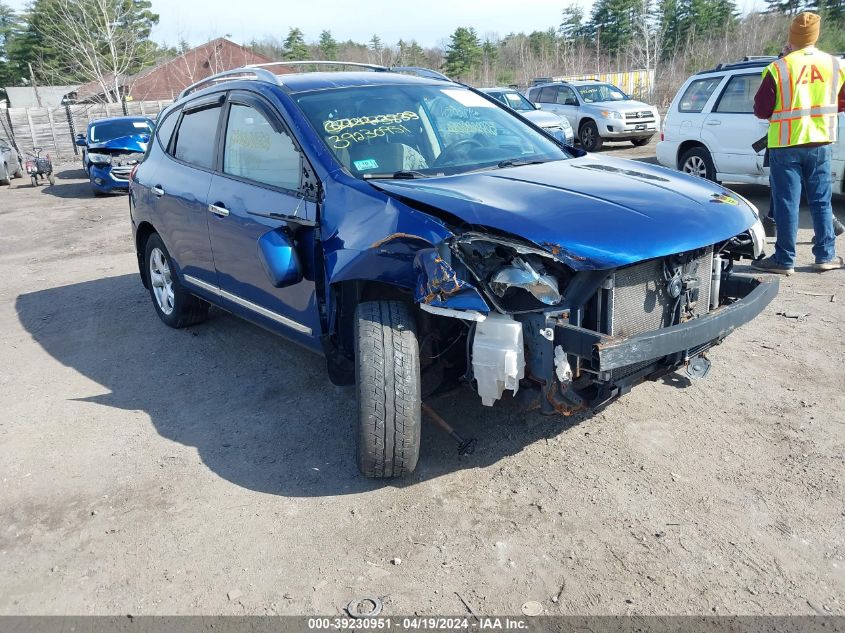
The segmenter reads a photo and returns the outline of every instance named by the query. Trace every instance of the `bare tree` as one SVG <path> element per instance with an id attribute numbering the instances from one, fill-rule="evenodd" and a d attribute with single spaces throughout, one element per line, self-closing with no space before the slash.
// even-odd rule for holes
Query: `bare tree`
<path id="1" fill-rule="evenodd" d="M 52 0 L 44 5 L 45 10 L 38 16 L 37 29 L 48 47 L 60 52 L 61 66 L 41 68 L 47 74 L 58 73 L 81 82 L 91 82 L 98 86 L 103 99 L 110 103 L 119 102 L 127 76 L 153 60 L 155 48 L 148 39 L 150 28 L 159 18 L 148 11 L 149 2 L 134 0 Z"/>

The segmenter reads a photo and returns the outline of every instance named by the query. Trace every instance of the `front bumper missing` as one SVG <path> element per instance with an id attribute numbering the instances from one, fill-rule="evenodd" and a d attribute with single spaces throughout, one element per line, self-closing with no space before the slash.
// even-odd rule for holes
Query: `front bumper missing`
<path id="1" fill-rule="evenodd" d="M 760 278 L 742 275 L 731 275 L 721 282 L 721 291 L 724 296 L 740 298 L 734 302 L 717 309 L 699 318 L 673 326 L 624 338 L 610 336 L 575 326 L 561 319 L 554 319 L 555 330 L 554 343 L 562 346 L 566 353 L 587 360 L 595 372 L 606 372 L 642 362 L 659 359 L 705 346 L 718 343 L 734 330 L 755 318 L 777 295 L 779 284 L 777 278 Z"/>

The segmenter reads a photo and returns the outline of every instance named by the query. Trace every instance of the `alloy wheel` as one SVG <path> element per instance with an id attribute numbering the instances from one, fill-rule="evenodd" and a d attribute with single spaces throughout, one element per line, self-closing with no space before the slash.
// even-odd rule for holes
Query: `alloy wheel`
<path id="1" fill-rule="evenodd" d="M 690 156 L 684 163 L 682 171 L 689 174 L 697 176 L 705 179 L 707 175 L 707 168 L 703 159 L 698 156 Z"/>
<path id="2" fill-rule="evenodd" d="M 174 290 L 172 276 L 167 259 L 163 252 L 158 248 L 153 248 L 150 254 L 149 268 L 150 270 L 150 280 L 155 298 L 159 308 L 166 315 L 170 315 L 174 309 Z"/>

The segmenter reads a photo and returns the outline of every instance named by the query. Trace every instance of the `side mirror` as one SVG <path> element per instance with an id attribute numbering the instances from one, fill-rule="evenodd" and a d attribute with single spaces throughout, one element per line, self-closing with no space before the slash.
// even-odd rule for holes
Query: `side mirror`
<path id="1" fill-rule="evenodd" d="M 570 97 L 565 100 L 565 105 L 570 106 L 578 106 L 578 101 L 574 98 Z"/>
<path id="2" fill-rule="evenodd" d="M 259 258 L 269 279 L 274 287 L 280 288 L 289 286 L 299 282 L 303 277 L 302 270 L 296 250 L 290 237 L 282 227 L 270 231 L 261 236 L 258 241 Z"/>
<path id="3" fill-rule="evenodd" d="M 537 103 L 538 104 L 533 104 L 535 109 L 537 110 L 541 110 L 542 108 L 541 104 Z"/>
<path id="4" fill-rule="evenodd" d="M 85 135 L 81 134 L 77 134 L 76 140 L 75 141 L 75 145 L 82 147 L 87 146 L 87 141 Z"/>

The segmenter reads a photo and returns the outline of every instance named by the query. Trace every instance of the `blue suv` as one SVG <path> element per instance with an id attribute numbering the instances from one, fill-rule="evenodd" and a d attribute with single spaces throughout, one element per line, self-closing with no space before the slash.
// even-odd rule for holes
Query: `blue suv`
<path id="1" fill-rule="evenodd" d="M 329 378 L 337 385 L 356 384 L 356 453 L 360 471 L 371 477 L 398 477 L 414 471 L 420 450 L 421 411 L 438 418 L 422 401 L 432 392 L 462 385 L 478 393 L 484 405 L 492 405 L 507 389 L 547 415 L 599 409 L 641 381 L 683 369 L 692 377 L 705 375 L 711 365 L 704 353 L 759 313 L 777 293 L 777 280 L 734 273 L 734 263 L 763 256 L 764 237 L 757 210 L 740 196 L 711 182 L 644 163 L 588 156 L 562 144 L 491 97 L 430 71 L 368 66 L 349 71 L 274 74 L 284 63 L 227 71 L 186 89 L 158 118 L 155 135 L 130 184 L 130 210 L 140 273 L 160 320 L 175 329 L 200 323 L 214 304 L 325 356 Z"/>
<path id="2" fill-rule="evenodd" d="M 154 128 L 154 122 L 146 117 L 115 117 L 94 120 L 89 123 L 86 135 L 77 135 L 76 144 L 83 148 L 83 166 L 89 176 L 92 191 L 95 196 L 108 194 L 117 191 L 127 191 L 129 187 L 129 176 L 132 170 L 144 156 Z"/>

